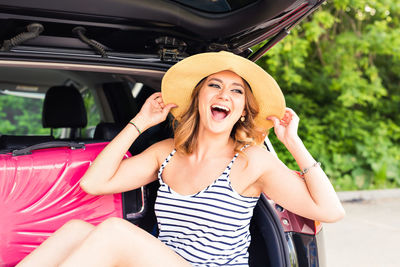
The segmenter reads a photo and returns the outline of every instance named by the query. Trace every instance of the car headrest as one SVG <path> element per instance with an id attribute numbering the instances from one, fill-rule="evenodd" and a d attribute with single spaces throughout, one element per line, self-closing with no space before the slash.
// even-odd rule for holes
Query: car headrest
<path id="1" fill-rule="evenodd" d="M 65 127 L 74 128 L 84 128 L 87 124 L 87 114 L 82 97 L 80 93 L 75 87 L 69 86 L 54 86 L 49 89 L 46 93 L 43 105 L 42 122 L 44 128 L 61 128 Z"/>
<path id="2" fill-rule="evenodd" d="M 123 126 L 119 125 L 115 123 L 111 123 L 101 122 L 96 127 L 94 134 L 94 139 L 98 139 L 110 141 L 111 140 L 122 130 Z"/>

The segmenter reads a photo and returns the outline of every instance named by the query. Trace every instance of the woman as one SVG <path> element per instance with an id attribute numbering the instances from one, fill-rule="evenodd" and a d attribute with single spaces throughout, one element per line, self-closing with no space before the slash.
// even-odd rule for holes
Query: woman
<path id="1" fill-rule="evenodd" d="M 299 119 L 293 110 L 286 108 L 281 90 L 272 77 L 251 61 L 227 52 L 201 54 L 187 58 L 173 66 L 163 78 L 162 93 L 156 93 L 148 98 L 141 110 L 99 155 L 82 178 L 81 187 L 90 194 L 97 195 L 127 191 L 147 184 L 157 179 L 161 182 L 155 206 L 160 233 L 158 239 L 123 219 L 110 218 L 96 227 L 82 221 L 72 221 L 63 226 L 37 249 L 22 261 L 19 266 L 237 266 L 248 266 L 248 248 L 250 241 L 249 224 L 254 207 L 260 194 L 264 192 L 277 203 L 296 214 L 324 222 L 334 222 L 344 217 L 344 211 L 328 178 L 306 149 L 297 134 Z M 178 122 L 174 138 L 156 143 L 139 155 L 123 160 L 124 154 L 141 132 L 165 120 L 170 109 Z M 302 171 L 303 179 L 288 168 L 272 154 L 258 146 L 272 125 L 278 138 L 292 154 Z"/>

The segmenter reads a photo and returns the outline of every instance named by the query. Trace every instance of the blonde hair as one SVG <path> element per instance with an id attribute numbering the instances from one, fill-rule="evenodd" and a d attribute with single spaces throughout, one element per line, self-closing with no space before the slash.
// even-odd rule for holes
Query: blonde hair
<path id="1" fill-rule="evenodd" d="M 173 122 L 174 128 L 174 141 L 176 150 L 184 154 L 192 154 L 197 143 L 198 133 L 198 126 L 200 121 L 199 108 L 199 93 L 205 82 L 207 77 L 205 77 L 196 85 L 192 93 L 190 105 L 181 117 L 179 123 L 175 118 Z M 242 78 L 244 82 L 245 94 L 245 106 L 244 110 L 246 114 L 243 122 L 240 120 L 235 124 L 230 135 L 234 142 L 234 151 L 243 155 L 241 148 L 246 145 L 252 145 L 259 144 L 264 140 L 265 134 L 261 128 L 256 127 L 254 120 L 259 111 L 259 106 L 252 92 L 248 83 Z"/>

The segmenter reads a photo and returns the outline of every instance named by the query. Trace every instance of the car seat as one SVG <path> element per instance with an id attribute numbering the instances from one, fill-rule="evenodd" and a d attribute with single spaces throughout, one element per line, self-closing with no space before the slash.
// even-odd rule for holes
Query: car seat
<path id="1" fill-rule="evenodd" d="M 116 123 L 105 122 L 101 122 L 96 126 L 95 130 L 93 139 L 98 140 L 111 141 L 122 129 L 124 127 Z"/>
<path id="2" fill-rule="evenodd" d="M 53 86 L 46 93 L 43 105 L 42 118 L 42 123 L 44 128 L 51 128 L 51 135 L 53 135 L 53 128 L 71 128 L 71 133 L 69 138 L 74 140 L 80 138 L 80 129 L 87 126 L 87 115 L 82 96 L 76 88 L 72 86 Z"/>

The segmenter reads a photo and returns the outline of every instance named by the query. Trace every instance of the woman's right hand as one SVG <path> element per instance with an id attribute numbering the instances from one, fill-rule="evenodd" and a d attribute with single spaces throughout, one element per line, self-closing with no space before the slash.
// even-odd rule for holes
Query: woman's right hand
<path id="1" fill-rule="evenodd" d="M 137 125 L 142 132 L 153 126 L 163 122 L 166 118 L 169 112 L 173 108 L 178 106 L 172 103 L 165 105 L 161 96 L 161 92 L 158 92 L 151 95 L 145 102 L 142 107 L 140 111 L 135 117 L 132 121 Z"/>

